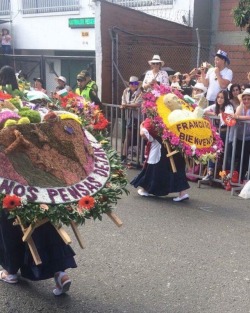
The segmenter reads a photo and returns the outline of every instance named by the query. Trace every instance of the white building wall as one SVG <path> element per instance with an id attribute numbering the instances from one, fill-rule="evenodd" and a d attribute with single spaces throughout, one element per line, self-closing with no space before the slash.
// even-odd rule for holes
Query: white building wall
<path id="1" fill-rule="evenodd" d="M 21 10 L 21 0 L 11 0 L 12 21 L 12 31 L 13 39 L 12 43 L 15 49 L 50 50 L 95 50 L 95 28 L 77 28 L 73 29 L 68 26 L 68 22 L 69 18 L 87 18 L 95 16 L 95 4 L 90 0 L 80 0 L 81 6 L 79 12 L 68 12 L 36 14 L 24 15 Z"/>
<path id="2" fill-rule="evenodd" d="M 184 25 L 193 26 L 194 2 L 194 0 L 173 0 L 171 5 L 171 1 L 160 1 L 154 0 L 156 1 L 134 0 L 106 0 L 116 4 L 121 5 L 132 8 L 157 17 Z"/>

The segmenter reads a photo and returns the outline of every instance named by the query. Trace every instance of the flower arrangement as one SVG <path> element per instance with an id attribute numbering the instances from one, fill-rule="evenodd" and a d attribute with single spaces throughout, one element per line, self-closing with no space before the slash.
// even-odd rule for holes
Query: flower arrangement
<path id="1" fill-rule="evenodd" d="M 195 144 L 188 144 L 177 135 L 173 130 L 175 129 L 175 125 L 169 126 L 166 121 L 168 115 L 170 111 L 164 104 L 159 102 L 158 99 L 164 95 L 172 92 L 170 87 L 166 87 L 162 85 L 155 85 L 154 90 L 144 95 L 143 112 L 147 114 L 148 117 L 152 119 L 159 136 L 162 138 L 163 142 L 167 141 L 171 145 L 172 149 L 176 149 L 182 152 L 189 157 L 191 157 L 198 163 L 206 164 L 210 160 L 214 161 L 223 150 L 223 142 L 215 129 L 209 121 L 210 125 L 208 129 L 212 134 L 212 144 L 208 146 L 202 147 Z M 180 96 L 178 91 L 173 92 L 178 96 L 183 108 L 186 109 L 190 106 L 183 100 L 183 96 Z M 195 132 L 201 134 L 207 130 L 195 128 Z M 191 106 L 189 111 L 193 111 L 194 108 Z M 208 122 L 206 119 L 201 119 L 204 121 Z"/>
<path id="2" fill-rule="evenodd" d="M 219 172 L 219 176 L 221 177 L 222 183 L 226 190 L 230 191 L 231 189 L 231 184 L 233 183 L 237 184 L 239 180 L 239 175 L 238 171 L 233 171 L 231 175 L 231 173 L 230 170 L 224 170 Z"/>
<path id="3" fill-rule="evenodd" d="M 72 220 L 78 224 L 83 224 L 86 219 L 97 219 L 102 220 L 102 214 L 111 212 L 113 208 L 117 203 L 123 193 L 128 194 L 126 187 L 127 183 L 126 175 L 122 167 L 118 153 L 110 147 L 109 141 L 105 138 L 104 133 L 108 123 L 102 112 L 99 109 L 99 107 L 91 103 L 87 102 L 81 97 L 76 96 L 72 94 L 66 98 L 62 105 L 70 112 L 60 115 L 61 119 L 66 118 L 71 118 L 76 119 L 71 112 L 77 113 L 79 117 L 77 121 L 93 135 L 106 154 L 110 169 L 109 176 L 102 188 L 95 193 L 88 194 L 84 196 L 79 200 L 74 202 L 60 203 L 56 204 L 31 202 L 26 196 L 19 197 L 14 194 L 0 194 L 0 209 L 8 211 L 10 218 L 14 218 L 18 217 L 25 226 L 35 223 L 46 218 L 52 223 L 56 225 L 62 224 L 69 225 Z M 48 118 L 55 115 L 51 110 Z"/>
<path id="4" fill-rule="evenodd" d="M 15 195 L 3 194 L 0 195 L 0 202 L 2 209 L 8 211 L 10 218 L 14 218 L 18 216 L 22 222 L 23 225 L 28 225 L 41 220 L 48 218 L 50 222 L 56 225 L 61 224 L 69 225 L 72 220 L 78 224 L 84 224 L 86 219 L 97 219 L 102 220 L 102 214 L 111 212 L 113 208 L 124 192 L 128 195 L 128 192 L 126 188 L 127 182 L 126 176 L 124 170 L 123 170 L 116 151 L 110 149 L 106 143 L 105 148 L 110 164 L 111 170 L 111 174 L 103 188 L 95 194 L 91 196 L 83 196 L 78 202 L 55 204 L 44 204 L 28 202 L 26 197 L 19 197 Z"/>
<path id="5" fill-rule="evenodd" d="M 71 91 L 67 95 L 63 96 L 56 96 L 57 101 L 57 105 L 58 105 L 67 110 L 78 115 L 82 119 L 82 123 L 85 128 L 91 132 L 96 131 L 100 131 L 105 130 L 109 123 L 102 112 L 99 108 L 99 106 L 94 103 L 87 101 L 82 97 L 78 95 Z"/>

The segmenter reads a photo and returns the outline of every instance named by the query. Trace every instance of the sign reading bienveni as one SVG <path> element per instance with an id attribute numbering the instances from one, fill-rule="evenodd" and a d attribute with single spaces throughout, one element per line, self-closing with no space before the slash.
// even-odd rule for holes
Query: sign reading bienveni
<path id="1" fill-rule="evenodd" d="M 191 120 L 187 120 L 178 122 L 169 128 L 175 135 L 179 136 L 180 140 L 192 146 L 192 145 L 196 145 L 197 148 L 207 148 L 212 146 L 213 142 L 213 136 L 210 123 L 207 120 L 203 119 L 193 119 Z"/>
<path id="2" fill-rule="evenodd" d="M 88 139 L 91 143 L 94 150 L 94 166 L 93 170 L 90 175 L 83 180 L 75 184 L 69 186 L 63 187 L 59 187 L 43 188 L 36 186 L 23 185 L 15 181 L 8 179 L 4 178 L 0 178 L 0 193 L 9 194 L 14 194 L 20 197 L 27 197 L 28 202 L 41 203 L 53 204 L 68 203 L 80 200 L 84 196 L 94 194 L 104 186 L 109 177 L 110 173 L 110 166 L 109 161 L 106 154 L 101 145 L 96 140 L 89 132 L 85 131 L 86 135 Z"/>

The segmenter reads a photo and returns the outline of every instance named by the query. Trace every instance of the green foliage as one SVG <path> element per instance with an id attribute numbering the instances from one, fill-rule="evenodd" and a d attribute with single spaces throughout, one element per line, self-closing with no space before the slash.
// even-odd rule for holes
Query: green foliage
<path id="1" fill-rule="evenodd" d="M 21 109 L 20 98 L 19 97 L 15 97 L 7 100 L 10 102 L 19 110 Z"/>
<path id="2" fill-rule="evenodd" d="M 10 95 L 13 97 L 19 97 L 23 99 L 25 99 L 25 93 L 22 91 L 17 89 L 13 90 L 11 85 L 7 84 L 6 86 L 2 86 L 3 91 L 5 91 Z"/>
<path id="3" fill-rule="evenodd" d="M 37 123 L 41 122 L 41 117 L 38 111 L 32 110 L 26 107 L 22 108 L 21 108 L 18 113 L 21 117 L 27 117 L 30 121 L 32 123 Z"/>
<path id="4" fill-rule="evenodd" d="M 240 0 L 238 6 L 234 8 L 232 12 L 233 14 L 234 21 L 236 26 L 241 28 L 242 29 L 240 30 L 245 29 L 248 34 L 250 34 L 250 0 Z M 244 44 L 249 51 L 250 49 L 250 35 L 248 35 L 244 40 Z"/>

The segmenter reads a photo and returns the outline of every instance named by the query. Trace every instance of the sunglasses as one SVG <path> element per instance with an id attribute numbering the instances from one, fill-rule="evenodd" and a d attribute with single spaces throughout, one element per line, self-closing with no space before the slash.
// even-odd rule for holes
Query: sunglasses
<path id="1" fill-rule="evenodd" d="M 153 65 L 161 65 L 161 63 L 150 63 Z"/>
<path id="2" fill-rule="evenodd" d="M 82 82 L 87 80 L 81 79 L 77 79 L 78 82 Z"/>
<path id="3" fill-rule="evenodd" d="M 129 85 L 139 85 L 139 82 L 129 82 Z"/>

